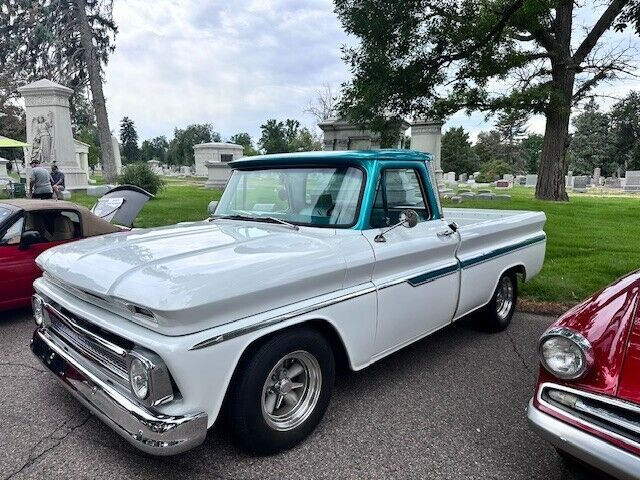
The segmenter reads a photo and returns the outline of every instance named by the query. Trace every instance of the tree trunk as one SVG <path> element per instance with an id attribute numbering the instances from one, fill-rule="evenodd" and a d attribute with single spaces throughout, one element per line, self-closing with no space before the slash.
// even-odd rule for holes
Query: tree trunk
<path id="1" fill-rule="evenodd" d="M 102 155 L 101 159 L 103 168 L 104 178 L 107 183 L 112 183 L 116 181 L 117 177 L 117 172 L 111 134 L 106 107 L 106 103 L 103 91 L 100 63 L 93 45 L 93 36 L 86 12 L 86 4 L 85 0 L 74 0 L 76 5 L 76 12 L 81 44 L 83 49 L 83 55 L 87 67 L 94 109 L 95 110 L 98 134 Z"/>
<path id="2" fill-rule="evenodd" d="M 565 176 L 567 169 L 567 152 L 569 144 L 569 137 L 568 130 L 572 104 L 575 79 L 575 70 L 572 64 L 571 51 L 571 41 L 573 10 L 573 0 L 559 0 L 556 9 L 556 17 L 553 23 L 554 50 L 551 58 L 552 72 L 552 87 L 548 106 L 545 114 L 546 118 L 545 133 L 535 194 L 536 198 L 543 200 L 569 201 L 565 186 Z"/>

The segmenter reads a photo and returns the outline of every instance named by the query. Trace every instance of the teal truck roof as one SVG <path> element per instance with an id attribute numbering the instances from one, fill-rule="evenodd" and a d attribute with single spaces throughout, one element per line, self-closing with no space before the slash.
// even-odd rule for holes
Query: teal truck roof
<path id="1" fill-rule="evenodd" d="M 399 161 L 406 162 L 413 161 L 420 162 L 431 161 L 433 157 L 431 154 L 405 149 L 381 149 L 379 150 L 324 151 L 288 153 L 265 155 L 242 158 L 228 163 L 233 168 L 253 168 L 263 166 L 267 167 L 271 164 L 276 165 L 286 165 L 307 164 L 316 162 L 320 163 L 339 164 L 367 163 L 373 161 Z"/>

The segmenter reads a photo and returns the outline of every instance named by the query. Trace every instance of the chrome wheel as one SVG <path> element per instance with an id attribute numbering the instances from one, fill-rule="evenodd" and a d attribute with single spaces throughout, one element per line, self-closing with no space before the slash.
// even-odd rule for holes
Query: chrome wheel
<path id="1" fill-rule="evenodd" d="M 496 309 L 496 313 L 499 319 L 503 320 L 507 318 L 511 312 L 514 301 L 514 287 L 512 277 L 505 275 L 502 278 L 498 286 L 495 303 Z"/>
<path id="2" fill-rule="evenodd" d="M 297 351 L 287 355 L 278 361 L 269 374 L 263 386 L 261 403 L 263 416 L 268 425 L 278 431 L 292 430 L 302 424 L 310 416 L 317 404 L 322 385 L 322 374 L 320 366 L 316 358 L 306 351 Z"/>

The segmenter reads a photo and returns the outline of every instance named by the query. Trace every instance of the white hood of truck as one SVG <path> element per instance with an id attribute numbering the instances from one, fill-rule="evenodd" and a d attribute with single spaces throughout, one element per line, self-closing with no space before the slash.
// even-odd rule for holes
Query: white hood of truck
<path id="1" fill-rule="evenodd" d="M 330 229 L 304 229 L 293 231 L 284 226 L 262 223 L 225 220 L 119 233 L 65 244 L 46 251 L 37 258 L 38 265 L 46 272 L 72 286 L 91 293 L 123 300 L 152 310 L 158 319 L 158 331 L 172 336 L 192 333 L 341 289 L 345 281 L 346 261 L 336 248 L 335 231 Z"/>

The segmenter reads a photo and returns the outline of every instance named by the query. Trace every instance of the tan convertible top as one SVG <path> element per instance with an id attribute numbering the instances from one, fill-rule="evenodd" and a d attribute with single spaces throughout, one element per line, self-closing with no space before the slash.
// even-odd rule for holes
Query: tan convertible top
<path id="1" fill-rule="evenodd" d="M 80 216 L 82 220 L 82 231 L 84 237 L 88 237 L 123 231 L 121 228 L 106 221 L 98 217 L 86 208 L 71 202 L 55 200 L 12 199 L 6 200 L 0 200 L 0 205 L 4 204 L 9 205 L 28 212 L 32 211 L 55 210 L 72 210 L 77 212 Z"/>

